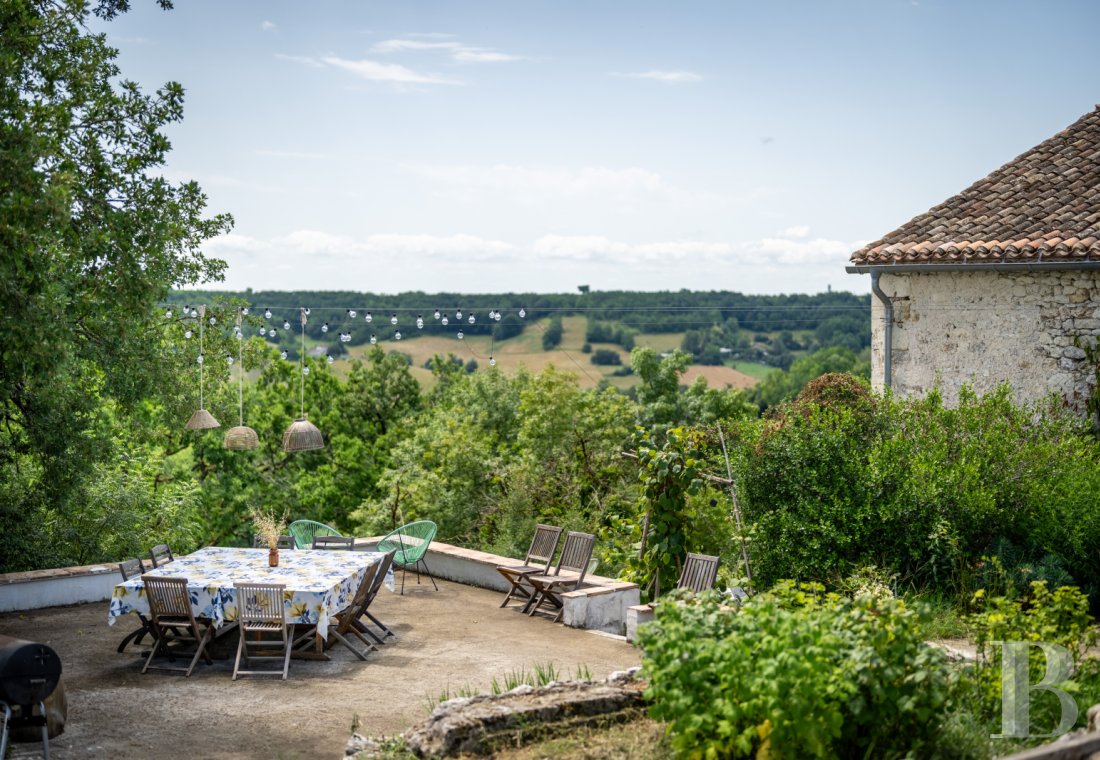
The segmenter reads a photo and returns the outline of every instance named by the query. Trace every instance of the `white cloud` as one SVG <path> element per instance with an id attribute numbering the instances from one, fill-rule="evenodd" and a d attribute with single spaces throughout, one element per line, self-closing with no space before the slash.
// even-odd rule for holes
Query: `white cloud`
<path id="1" fill-rule="evenodd" d="M 272 31 L 277 30 L 277 26 L 275 23 L 268 20 L 264 20 L 259 27 L 263 31 Z"/>
<path id="2" fill-rule="evenodd" d="M 314 68 L 323 68 L 325 64 L 323 64 L 315 58 L 307 56 L 301 56 L 282 54 L 275 54 L 275 58 L 286 61 L 308 66 Z"/>
<path id="3" fill-rule="evenodd" d="M 258 253 L 267 251 L 269 247 L 267 243 L 256 238 L 231 232 L 209 240 L 204 245 L 204 249 L 207 254 L 218 256 L 233 252 L 248 253 Z"/>
<path id="4" fill-rule="evenodd" d="M 669 84 L 681 84 L 701 81 L 703 76 L 695 72 L 684 70 L 648 70 L 650 71 L 627 73 L 614 73 L 613 75 L 621 77 L 647 79 Z"/>
<path id="5" fill-rule="evenodd" d="M 370 52 L 378 54 L 389 54 L 412 51 L 446 51 L 454 61 L 462 63 L 482 63 L 505 62 L 524 60 L 523 56 L 504 53 L 487 48 L 469 46 L 453 40 L 441 41 L 429 41 L 414 39 L 389 39 L 377 43 L 371 47 Z"/>
<path id="6" fill-rule="evenodd" d="M 786 238 L 804 238 L 809 236 L 810 228 L 808 225 L 796 225 L 780 231 L 776 233 L 777 237 Z"/>
<path id="7" fill-rule="evenodd" d="M 372 81 L 387 82 L 398 84 L 440 84 L 457 85 L 464 84 L 460 81 L 448 79 L 437 75 L 420 73 L 399 64 L 384 63 L 367 59 L 352 60 L 345 59 L 334 56 L 325 56 L 321 60 L 324 64 L 347 71 L 361 78 Z"/>

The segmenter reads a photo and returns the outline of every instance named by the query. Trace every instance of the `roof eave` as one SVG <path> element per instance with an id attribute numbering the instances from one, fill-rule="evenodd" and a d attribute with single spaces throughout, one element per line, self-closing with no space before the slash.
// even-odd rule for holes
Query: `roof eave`
<path id="1" fill-rule="evenodd" d="M 867 274 L 875 271 L 884 272 L 907 273 L 937 271 L 1023 271 L 1027 272 L 1040 271 L 1082 269 L 1100 269 L 1100 260 L 1089 260 L 1087 261 L 1060 261 L 1042 262 L 1034 261 L 1011 263 L 998 262 L 994 263 L 914 263 L 854 264 L 846 267 L 846 272 L 854 274 Z"/>

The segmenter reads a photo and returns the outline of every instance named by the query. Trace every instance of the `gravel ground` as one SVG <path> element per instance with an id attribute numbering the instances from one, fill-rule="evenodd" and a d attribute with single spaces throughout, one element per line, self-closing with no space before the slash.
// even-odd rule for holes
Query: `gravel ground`
<path id="1" fill-rule="evenodd" d="M 61 759 L 82 757 L 143 758 L 168 755 L 201 758 L 339 758 L 356 719 L 363 735 L 394 735 L 426 716 L 430 701 L 444 691 L 472 687 L 483 690 L 512 671 L 553 663 L 564 678 L 572 677 L 578 666 L 586 666 L 594 679 L 639 664 L 639 653 L 622 640 L 555 624 L 547 618 L 528 618 L 513 608 L 498 609 L 501 594 L 439 580 L 440 591 L 413 584 L 402 596 L 381 591 L 371 610 L 398 635 L 362 662 L 341 646 L 331 651 L 331 662 L 292 660 L 289 681 L 260 676 L 231 681 L 233 657 L 199 665 L 189 679 L 178 673 L 152 672 L 142 676 L 140 647 L 118 655 L 116 645 L 134 626 L 126 618 L 108 627 L 106 602 L 0 615 L 0 633 L 49 644 L 61 656 L 68 699 L 68 723 L 65 733 L 51 741 L 51 757 Z M 39 744 L 18 744 L 13 757 L 41 757 Z M 224 641 L 236 651 L 232 633 Z"/>

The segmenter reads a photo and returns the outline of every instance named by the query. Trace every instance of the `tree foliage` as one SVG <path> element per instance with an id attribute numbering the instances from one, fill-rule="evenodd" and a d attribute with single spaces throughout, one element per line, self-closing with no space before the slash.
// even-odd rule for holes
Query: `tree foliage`
<path id="1" fill-rule="evenodd" d="M 75 0 L 13 0 L 0 7 L 0 269 L 0 290 L 7 328 L 0 332 L 0 479 L 12 484 L 0 509 L 5 524 L 22 526 L 24 536 L 41 535 L 45 527 L 79 513 L 96 466 L 114 450 L 111 421 L 159 392 L 163 370 L 173 362 L 165 358 L 160 338 L 164 320 L 153 307 L 173 288 L 219 278 L 224 263 L 202 256 L 201 241 L 229 229 L 229 216 L 205 217 L 206 198 L 195 183 L 173 184 L 156 173 L 170 147 L 164 129 L 182 117 L 183 87 L 171 81 L 150 95 L 122 76 L 104 36 L 88 32 L 89 6 Z M 103 2 L 95 9 L 106 18 L 126 9 L 124 2 Z M 24 553 L 49 542 L 27 541 L 16 552 Z"/>

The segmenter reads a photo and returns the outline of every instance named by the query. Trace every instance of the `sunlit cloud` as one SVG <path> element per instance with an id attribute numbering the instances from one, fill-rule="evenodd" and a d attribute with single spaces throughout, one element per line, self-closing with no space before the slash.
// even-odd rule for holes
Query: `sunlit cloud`
<path id="1" fill-rule="evenodd" d="M 346 71 L 366 80 L 399 84 L 432 84 L 459 85 L 464 83 L 433 74 L 420 73 L 400 64 L 384 63 L 367 59 L 351 60 L 333 56 L 325 56 L 320 60 L 325 64 Z"/>
<path id="2" fill-rule="evenodd" d="M 263 31 L 274 31 L 278 28 L 276 24 L 268 20 L 264 20 L 259 27 Z"/>
<path id="3" fill-rule="evenodd" d="M 684 70 L 651 70 L 642 72 L 613 73 L 614 76 L 629 78 L 647 79 L 669 84 L 679 84 L 697 82 L 702 80 L 703 76 L 695 72 Z"/>
<path id="4" fill-rule="evenodd" d="M 482 63 L 505 62 L 524 60 L 523 56 L 504 53 L 487 48 L 465 45 L 455 40 L 437 41 L 429 41 L 422 39 L 411 39 L 404 38 L 384 40 L 371 47 L 370 52 L 377 54 L 390 54 L 413 51 L 445 51 L 455 62 L 466 63 Z"/>
<path id="5" fill-rule="evenodd" d="M 796 225 L 780 231 L 776 233 L 777 237 L 786 238 L 804 238 L 809 236 L 810 232 L 810 227 L 807 225 Z"/>

